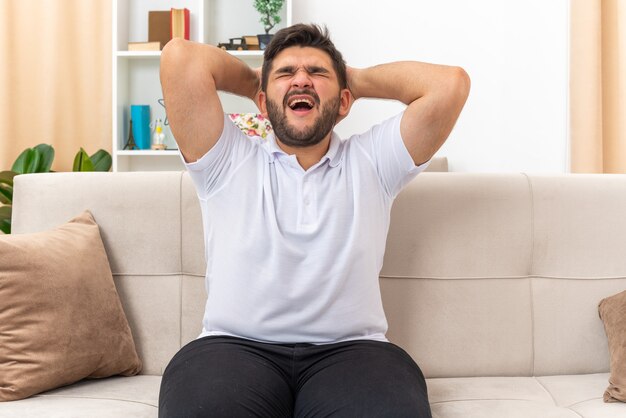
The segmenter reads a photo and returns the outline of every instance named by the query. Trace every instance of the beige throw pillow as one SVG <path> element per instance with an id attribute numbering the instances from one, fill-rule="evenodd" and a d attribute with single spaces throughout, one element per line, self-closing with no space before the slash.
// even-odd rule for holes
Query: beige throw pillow
<path id="1" fill-rule="evenodd" d="M 100 235 L 98 226 L 88 211 L 51 231 L 28 234 L 0 235 L 0 401 L 21 399 L 43 391 L 70 384 L 87 377 L 98 378 L 114 375 L 136 375 L 141 368 L 129 326 L 121 305 L 113 280 L 107 256 Z"/>
<path id="2" fill-rule="evenodd" d="M 610 358 L 610 372 L 609 385 L 604 394 L 604 402 L 626 402 L 626 291 L 620 293 L 602 300 L 599 304 L 599 315 L 603 322 L 608 339 L 608 343 Z"/>

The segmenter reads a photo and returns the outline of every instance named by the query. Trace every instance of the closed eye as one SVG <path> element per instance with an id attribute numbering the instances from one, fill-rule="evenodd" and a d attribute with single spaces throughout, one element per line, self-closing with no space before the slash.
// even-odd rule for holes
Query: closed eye
<path id="1" fill-rule="evenodd" d="M 274 74 L 276 78 L 284 77 L 293 75 L 295 72 L 295 68 L 293 67 L 282 67 L 278 69 L 277 69 Z"/>
<path id="2" fill-rule="evenodd" d="M 329 71 L 326 68 L 313 66 L 311 67 L 307 67 L 307 71 L 309 74 L 316 75 L 327 76 L 329 75 Z"/>
<path id="3" fill-rule="evenodd" d="M 274 78 L 282 78 L 292 76 L 296 73 L 297 69 L 291 66 L 282 67 L 277 69 L 274 73 Z M 311 75 L 326 77 L 330 76 L 330 71 L 323 67 L 315 66 L 309 66 L 305 68 L 307 73 Z"/>

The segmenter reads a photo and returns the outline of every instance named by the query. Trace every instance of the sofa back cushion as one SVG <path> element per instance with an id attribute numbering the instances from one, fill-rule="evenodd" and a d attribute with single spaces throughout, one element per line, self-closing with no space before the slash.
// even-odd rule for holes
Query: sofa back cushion
<path id="1" fill-rule="evenodd" d="M 97 220 L 109 260 L 115 284 L 135 340 L 137 352 L 143 363 L 142 374 L 161 374 L 169 360 L 186 340 L 181 331 L 182 317 L 193 303 L 182 304 L 183 293 L 189 293 L 181 259 L 182 245 L 181 204 L 181 189 L 182 173 L 169 172 L 165 173 L 69 173 L 29 174 L 16 177 L 12 229 L 14 233 L 42 231 L 61 223 L 87 208 Z M 201 230 L 201 222 L 196 227 Z"/>
<path id="2" fill-rule="evenodd" d="M 607 340 L 596 309 L 600 299 L 626 289 L 626 258 L 620 245 L 626 232 L 626 176 L 592 175 L 529 176 L 520 174 L 422 173 L 402 192 L 394 204 L 381 281 L 383 300 L 389 324 L 388 338 L 404 347 L 419 363 L 427 377 L 503 375 L 535 375 L 606 372 L 608 368 Z M 98 220 L 118 291 L 128 318 L 146 374 L 160 374 L 176 351 L 199 334 L 206 295 L 204 286 L 205 262 L 201 215 L 192 182 L 185 173 L 60 173 L 17 176 L 15 190 L 13 231 L 32 232 L 49 228 L 88 208 Z"/>
<path id="3" fill-rule="evenodd" d="M 399 196 L 394 205 L 381 283 L 389 325 L 388 337 L 407 349 L 421 366 L 428 377 L 491 375 L 545 375 L 607 372 L 608 368 L 607 340 L 597 312 L 597 304 L 603 298 L 626 288 L 626 259 L 623 255 L 626 224 L 626 176 L 578 175 L 530 176 L 522 174 L 433 174 L 421 174 Z"/>

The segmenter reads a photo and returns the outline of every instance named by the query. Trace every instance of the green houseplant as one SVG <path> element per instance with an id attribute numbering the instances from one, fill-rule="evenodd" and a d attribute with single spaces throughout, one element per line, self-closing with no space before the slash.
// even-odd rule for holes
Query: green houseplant
<path id="1" fill-rule="evenodd" d="M 40 144 L 35 147 L 26 149 L 21 153 L 13 164 L 11 170 L 0 172 L 0 231 L 6 234 L 11 233 L 11 222 L 14 178 L 16 175 L 33 173 L 40 173 L 51 172 L 51 168 L 55 153 L 53 147 L 47 144 Z M 100 149 L 90 157 L 83 148 L 80 148 L 74 159 L 73 166 L 73 171 L 109 171 L 112 164 L 112 157 L 107 151 Z"/>
<path id="2" fill-rule="evenodd" d="M 254 0 L 254 7 L 261 15 L 260 21 L 264 26 L 265 34 L 258 35 L 260 49 L 265 49 L 271 38 L 270 30 L 274 28 L 276 24 L 282 22 L 279 13 L 283 6 L 285 0 Z"/>

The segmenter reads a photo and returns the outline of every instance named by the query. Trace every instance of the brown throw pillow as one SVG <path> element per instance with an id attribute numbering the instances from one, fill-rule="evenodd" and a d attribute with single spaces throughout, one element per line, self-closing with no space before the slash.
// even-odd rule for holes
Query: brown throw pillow
<path id="1" fill-rule="evenodd" d="M 599 315 L 603 322 L 608 339 L 608 343 L 610 358 L 610 372 L 609 385 L 604 394 L 604 402 L 626 402 L 626 291 L 620 293 L 602 300 L 599 304 Z"/>
<path id="2" fill-rule="evenodd" d="M 121 305 L 113 280 L 107 256 L 100 235 L 98 226 L 88 211 L 51 231 L 28 234 L 0 235 L 0 401 L 22 399 L 37 393 L 73 383 L 86 377 L 97 378 L 120 374 L 129 376 L 137 374 L 141 368 L 129 326 Z"/>

